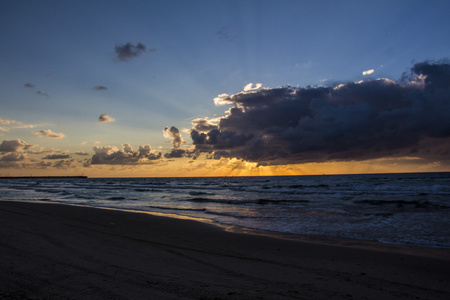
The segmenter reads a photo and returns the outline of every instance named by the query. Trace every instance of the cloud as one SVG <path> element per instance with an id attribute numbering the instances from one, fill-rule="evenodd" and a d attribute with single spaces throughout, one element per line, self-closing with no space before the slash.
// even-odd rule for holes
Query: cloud
<path id="1" fill-rule="evenodd" d="M 28 150 L 27 153 L 29 154 L 40 155 L 45 154 L 49 154 L 53 153 L 54 150 L 43 150 L 46 148 L 42 147 L 38 147 L 40 148 L 36 150 Z"/>
<path id="2" fill-rule="evenodd" d="M 103 86 L 95 86 L 91 89 L 97 91 L 104 91 L 108 89 L 107 87 Z"/>
<path id="3" fill-rule="evenodd" d="M 88 163 L 95 165 L 97 164 L 118 165 L 126 165 L 147 164 L 151 163 L 156 160 L 160 159 L 163 155 L 160 153 L 154 153 L 149 145 L 139 146 L 138 150 L 134 151 L 129 143 L 122 144 L 122 150 L 114 146 L 107 146 L 105 147 L 93 146 L 94 154 Z"/>
<path id="4" fill-rule="evenodd" d="M 256 86 L 254 88 L 252 83 L 250 83 L 245 86 L 244 85 L 243 91 L 246 92 L 254 90 L 257 90 L 261 88 L 262 87 L 262 83 L 258 83 L 254 85 Z"/>
<path id="5" fill-rule="evenodd" d="M 38 125 L 32 124 L 25 124 L 19 121 L 13 120 L 9 120 L 1 119 L 0 117 L 0 125 L 5 125 L 9 128 L 4 127 L 0 127 L 0 131 L 8 131 L 12 128 L 33 128 L 37 126 Z"/>
<path id="6" fill-rule="evenodd" d="M 59 139 L 65 137 L 65 134 L 61 133 L 56 133 L 52 132 L 49 128 L 49 130 L 42 130 L 38 132 L 33 132 L 32 134 L 37 136 L 40 137 L 45 137 Z"/>
<path id="7" fill-rule="evenodd" d="M 33 84 L 28 82 L 23 85 L 23 86 L 30 89 L 34 89 L 36 86 Z M 48 97 L 50 97 L 50 95 L 40 90 L 39 90 L 35 93 L 41 96 Z"/>
<path id="8" fill-rule="evenodd" d="M 0 161 L 5 162 L 15 162 L 22 161 L 26 159 L 25 155 L 22 153 L 16 152 L 12 152 L 3 156 L 0 160 Z"/>
<path id="9" fill-rule="evenodd" d="M 107 123 L 116 121 L 115 120 L 115 119 L 111 117 L 106 114 L 101 114 L 98 119 L 98 122 L 103 123 Z"/>
<path id="10" fill-rule="evenodd" d="M 169 158 L 179 158 L 184 157 L 187 153 L 187 151 L 183 149 L 172 149 L 172 151 L 168 153 L 164 154 L 164 157 Z"/>
<path id="11" fill-rule="evenodd" d="M 167 127 L 163 130 L 163 134 L 165 138 L 171 138 L 172 140 L 173 148 L 179 148 L 182 143 L 184 143 L 184 141 L 179 130 L 176 127 L 172 126 L 171 128 Z"/>
<path id="12" fill-rule="evenodd" d="M 364 76 L 369 75 L 374 73 L 374 69 L 370 69 L 370 70 L 363 71 L 362 73 Z"/>
<path id="13" fill-rule="evenodd" d="M 437 88 L 448 89 L 450 85 L 450 59 L 443 59 L 440 64 L 432 63 L 428 62 L 428 61 L 415 64 L 411 71 L 410 76 L 413 76 L 413 74 L 418 74 L 422 76 L 419 76 L 425 83 L 429 90 L 433 90 Z"/>
<path id="14" fill-rule="evenodd" d="M 12 123 L 14 123 L 17 121 L 5 120 L 0 118 L 0 124 L 4 125 L 8 125 Z"/>
<path id="15" fill-rule="evenodd" d="M 86 152 L 80 151 L 76 152 L 75 153 L 75 154 L 83 156 L 85 156 L 90 155 Z"/>
<path id="16" fill-rule="evenodd" d="M 51 97 L 48 94 L 40 90 L 39 90 L 35 92 L 37 93 L 36 94 L 47 97 Z M 34 84 L 30 83 L 26 83 L 25 82 L 24 87 L 34 89 L 36 86 Z"/>
<path id="17" fill-rule="evenodd" d="M 68 160 L 61 160 L 53 164 L 53 167 L 58 168 L 64 169 L 69 168 L 75 168 L 76 166 L 76 161 L 72 159 Z"/>
<path id="18" fill-rule="evenodd" d="M 39 90 L 36 92 L 36 94 L 47 97 L 50 97 L 48 94 Z"/>
<path id="19" fill-rule="evenodd" d="M 223 26 L 217 31 L 216 32 L 217 36 L 221 39 L 230 42 L 234 41 L 234 37 L 231 33 L 228 26 Z"/>
<path id="20" fill-rule="evenodd" d="M 205 132 L 209 131 L 213 129 L 218 129 L 218 123 L 220 120 L 221 119 L 197 118 L 192 121 L 193 129 L 199 132 Z"/>
<path id="21" fill-rule="evenodd" d="M 52 166 L 53 164 L 52 162 L 48 161 L 41 161 L 37 163 L 36 162 L 35 167 L 38 168 L 45 169 Z"/>
<path id="22" fill-rule="evenodd" d="M 115 52 L 117 56 L 117 60 L 122 61 L 128 61 L 133 58 L 140 56 L 142 53 L 149 52 L 154 52 L 156 51 L 155 47 L 148 50 L 147 49 L 145 45 L 141 43 L 139 43 L 135 45 L 129 42 L 125 44 L 116 45 L 115 48 Z"/>
<path id="23" fill-rule="evenodd" d="M 213 100 L 215 104 L 216 105 L 220 105 L 233 104 L 233 103 L 226 100 L 228 97 L 229 99 L 229 95 L 225 93 L 223 93 L 214 98 Z"/>
<path id="24" fill-rule="evenodd" d="M 16 140 L 8 140 L 10 141 L 4 140 L 0 145 L 0 152 L 6 153 L 0 159 L 0 168 L 4 168 L 17 167 L 19 166 L 18 162 L 26 161 L 26 156 L 22 151 L 34 146 L 28 144 L 25 142 L 18 139 Z"/>
<path id="25" fill-rule="evenodd" d="M 214 99 L 215 105 L 233 105 L 217 124 L 212 124 L 206 119 L 194 119 L 191 137 L 197 153 L 205 152 L 211 158 L 236 158 L 263 164 L 282 164 L 333 161 L 365 160 L 386 157 L 412 156 L 431 161 L 450 161 L 450 79 L 450 65 L 447 59 L 436 62 L 429 61 L 413 65 L 411 72 L 398 81 L 383 78 L 379 79 L 348 83 L 327 87 L 292 88 L 288 86 L 276 88 L 255 88 L 247 85 L 245 91 L 232 95 L 223 94 Z"/>
<path id="26" fill-rule="evenodd" d="M 10 141 L 4 140 L 0 145 L 0 152 L 21 152 L 24 150 L 26 150 L 32 147 L 33 145 L 28 144 L 25 142 L 21 140 L 17 139 L 18 140 L 8 140 Z"/>
<path id="27" fill-rule="evenodd" d="M 42 158 L 43 159 L 55 160 L 56 159 L 67 159 L 71 158 L 70 154 L 50 154 Z"/>

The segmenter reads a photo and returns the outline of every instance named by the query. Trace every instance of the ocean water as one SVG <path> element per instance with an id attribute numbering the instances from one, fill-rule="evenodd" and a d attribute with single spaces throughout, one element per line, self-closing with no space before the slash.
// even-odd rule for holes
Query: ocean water
<path id="1" fill-rule="evenodd" d="M 151 212 L 210 220 L 225 225 L 235 225 L 247 228 L 302 235 L 319 235 L 376 241 L 387 243 L 428 246 L 433 247 L 450 247 L 450 173 L 419 173 L 415 174 L 388 174 L 258 177 L 179 178 L 0 178 L 0 200 L 48 202 Z"/>

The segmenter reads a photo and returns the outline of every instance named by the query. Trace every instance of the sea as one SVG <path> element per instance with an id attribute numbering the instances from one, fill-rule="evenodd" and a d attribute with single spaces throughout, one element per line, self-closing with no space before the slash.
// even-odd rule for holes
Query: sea
<path id="1" fill-rule="evenodd" d="M 190 218 L 211 222 L 227 227 L 232 226 L 252 230 L 259 230 L 290 235 L 336 237 L 394 244 L 450 248 L 450 173 L 408 173 L 401 174 L 326 175 L 316 176 L 231 177 L 179 178 L 0 178 L 0 200 L 55 203 L 155 213 L 173 217 Z"/>

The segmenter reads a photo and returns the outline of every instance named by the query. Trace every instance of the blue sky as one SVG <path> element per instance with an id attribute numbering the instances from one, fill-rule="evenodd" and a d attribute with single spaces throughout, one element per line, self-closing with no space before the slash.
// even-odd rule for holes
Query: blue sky
<path id="1" fill-rule="evenodd" d="M 288 85 L 303 88 L 310 86 L 335 86 L 340 83 L 387 78 L 398 81 L 415 63 L 442 59 L 449 56 L 450 44 L 448 37 L 450 1 L 276 1 L 0 1 L 0 118 L 3 122 L 0 140 L 19 140 L 33 146 L 19 148 L 24 155 L 3 165 L 11 174 L 20 169 L 34 169 L 39 162 L 41 170 L 63 172 L 55 160 L 41 158 L 49 153 L 66 155 L 74 172 L 83 169 L 82 164 L 94 154 L 93 146 L 122 148 L 122 143 L 129 143 L 134 149 L 147 144 L 156 152 L 168 153 L 174 147 L 173 136 L 162 134 L 165 127 L 177 127 L 184 141 L 180 147 L 188 151 L 194 147 L 189 131 L 193 126 L 191 121 L 200 118 L 212 119 L 225 116 L 230 106 L 216 106 L 213 99 L 222 94 L 236 95 L 249 83 L 271 89 Z M 128 42 L 132 47 L 127 60 L 120 60 L 119 53 Z M 114 122 L 97 122 L 101 113 L 110 116 Z M 62 135 L 38 134 L 49 130 Z M 135 47 L 140 43 L 146 47 L 142 52 Z M 14 156 L 6 150 L 1 154 Z M 88 154 L 76 156 L 76 152 Z"/>

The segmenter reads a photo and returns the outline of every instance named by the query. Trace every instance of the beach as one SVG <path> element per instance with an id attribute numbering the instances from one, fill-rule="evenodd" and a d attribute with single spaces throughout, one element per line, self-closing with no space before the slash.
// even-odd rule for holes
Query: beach
<path id="1" fill-rule="evenodd" d="M 221 227 L 203 222 L 115 210 L 66 205 L 0 201 L 0 298 L 17 299 L 378 299 L 450 299 L 450 250 L 399 246 L 374 243 L 336 241 L 334 245 L 311 240 L 298 240 L 255 234 L 230 232 Z"/>

